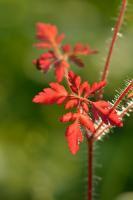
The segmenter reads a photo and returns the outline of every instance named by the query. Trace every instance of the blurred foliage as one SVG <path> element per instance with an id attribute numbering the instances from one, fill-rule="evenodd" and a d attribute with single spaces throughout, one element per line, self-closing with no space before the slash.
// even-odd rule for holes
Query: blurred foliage
<path id="1" fill-rule="evenodd" d="M 71 200 L 75 199 L 79 200 L 83 200 L 85 193 L 85 187 L 84 187 L 86 171 L 85 161 L 86 153 L 85 154 L 86 144 L 81 145 L 81 150 L 75 158 L 70 154 L 64 136 L 65 126 L 59 123 L 58 118 L 64 111 L 56 106 L 42 106 L 34 105 L 31 101 L 34 95 L 43 88 L 47 86 L 49 81 L 53 81 L 53 71 L 46 76 L 37 71 L 32 64 L 32 59 L 38 56 L 38 51 L 31 46 L 35 43 L 35 24 L 39 21 L 53 23 L 59 27 L 60 32 L 66 32 L 66 42 L 74 43 L 77 41 L 88 43 L 94 48 L 99 50 L 99 54 L 95 56 L 90 57 L 85 60 L 86 66 L 83 71 L 73 66 L 74 70 L 83 75 L 84 79 L 88 79 L 91 83 L 98 79 L 103 66 L 109 42 L 112 34 L 111 30 L 118 14 L 120 0 L 113 1 L 107 0 L 27 0 L 0 0 L 0 49 L 1 53 L 0 80 L 0 148 L 0 200 Z M 132 134 L 133 122 L 133 115 L 128 119 L 126 119 L 124 128 L 115 130 L 109 139 L 105 139 L 103 143 L 99 143 L 99 154 L 97 164 L 102 164 L 102 167 L 96 169 L 98 176 L 102 177 L 102 181 L 99 182 L 98 195 L 97 199 L 108 200 L 123 199 L 123 197 L 118 197 L 121 193 L 133 191 L 133 175 L 132 171 L 133 167 L 132 150 L 133 139 Z M 106 98 L 112 99 L 116 89 L 120 87 L 125 79 L 133 77 L 133 72 L 132 68 L 133 64 L 132 56 L 133 48 L 133 6 L 131 0 L 129 2 L 124 24 L 122 30 L 123 37 L 119 39 L 113 56 L 109 78 L 109 85 L 106 90 Z M 128 195 L 124 199 L 130 200 L 133 199 L 132 195 Z"/>

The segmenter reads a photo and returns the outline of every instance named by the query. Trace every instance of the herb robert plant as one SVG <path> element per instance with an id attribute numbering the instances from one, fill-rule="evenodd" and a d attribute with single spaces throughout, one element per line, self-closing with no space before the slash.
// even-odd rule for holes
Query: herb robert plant
<path id="1" fill-rule="evenodd" d="M 81 143 L 84 137 L 90 140 L 96 140 L 103 135 L 104 131 L 102 131 L 103 127 L 107 129 L 115 126 L 122 127 L 123 125 L 123 110 L 120 112 L 117 108 L 122 99 L 127 95 L 132 96 L 128 93 L 133 86 L 133 81 L 130 81 L 125 91 L 121 94 L 122 96 L 114 105 L 110 102 L 103 99 L 97 100 L 97 95 L 106 85 L 106 81 L 104 80 L 95 83 L 91 85 L 86 81 L 82 82 L 81 77 L 70 70 L 71 62 L 75 63 L 78 67 L 83 67 L 84 65 L 83 61 L 79 57 L 80 55 L 89 56 L 93 54 L 97 53 L 97 51 L 91 49 L 89 45 L 85 45 L 81 43 L 77 43 L 73 48 L 70 44 L 61 45 L 64 38 L 64 34 L 58 34 L 58 30 L 56 26 L 51 24 L 37 23 L 37 37 L 40 42 L 34 45 L 44 50 L 44 53 L 41 54 L 39 58 L 33 61 L 33 62 L 37 67 L 40 70 L 45 73 L 52 68 L 54 68 L 56 80 L 57 82 L 50 83 L 48 88 L 46 88 L 41 92 L 34 97 L 33 100 L 34 103 L 43 104 L 64 104 L 66 110 L 70 109 L 75 108 L 75 112 L 68 112 L 61 117 L 60 120 L 62 122 L 72 122 L 72 124 L 67 127 L 65 134 L 68 144 L 70 150 L 72 154 L 76 154 L 79 148 L 80 141 Z M 69 92 L 61 83 L 65 77 L 69 90 Z"/>

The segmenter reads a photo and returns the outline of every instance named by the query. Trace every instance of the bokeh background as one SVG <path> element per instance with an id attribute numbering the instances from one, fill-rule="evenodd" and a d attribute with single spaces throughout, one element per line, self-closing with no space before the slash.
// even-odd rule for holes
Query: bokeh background
<path id="1" fill-rule="evenodd" d="M 35 25 L 37 22 L 54 23 L 59 27 L 60 32 L 66 32 L 66 38 L 65 43 L 69 42 L 73 44 L 79 41 L 90 44 L 95 49 L 99 49 L 99 54 L 85 59 L 86 67 L 82 70 L 72 66 L 75 71 L 80 74 L 91 83 L 99 80 L 99 75 L 102 70 L 113 28 L 120 6 L 120 0 L 111 1 L 109 0 L 11 0 L 0 0 L 0 100 L 0 200 L 81 200 L 85 199 L 86 167 L 86 143 L 82 144 L 80 152 L 75 156 L 70 155 L 64 135 L 65 125 L 60 124 L 58 117 L 62 115 L 64 111 L 62 107 L 52 106 L 42 106 L 33 104 L 31 101 L 34 95 L 43 88 L 47 86 L 49 81 L 53 81 L 54 77 L 52 71 L 45 76 L 36 70 L 31 61 L 38 56 L 40 52 L 35 49 L 32 44 L 36 42 L 35 35 Z M 133 160 L 133 114 L 130 118 L 126 118 L 124 127 L 120 129 L 116 129 L 112 135 L 98 144 L 97 165 L 97 184 L 96 199 L 103 200 L 133 200 Z M 109 84 L 106 90 L 105 98 L 110 100 L 114 98 L 115 90 L 121 87 L 124 80 L 133 77 L 133 1 L 129 1 L 123 27 L 113 56 L 109 78 Z"/>

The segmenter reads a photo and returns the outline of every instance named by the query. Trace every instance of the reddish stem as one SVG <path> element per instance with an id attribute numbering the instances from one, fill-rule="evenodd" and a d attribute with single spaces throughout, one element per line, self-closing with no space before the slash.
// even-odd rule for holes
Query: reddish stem
<path id="1" fill-rule="evenodd" d="M 92 200 L 93 196 L 93 142 L 90 138 L 88 141 L 88 200 Z"/>
<path id="2" fill-rule="evenodd" d="M 112 55 L 114 48 L 117 38 L 118 34 L 122 24 L 124 15 L 125 13 L 127 2 L 127 0 L 122 0 L 122 5 L 120 10 L 120 14 L 119 15 L 114 29 L 114 33 L 112 39 L 109 50 L 105 64 L 104 69 L 102 75 L 101 81 L 103 81 L 107 80 L 108 73 L 109 69 L 112 56 Z M 99 99 L 102 99 L 103 93 L 103 89 L 101 89 L 99 93 Z"/>
<path id="3" fill-rule="evenodd" d="M 115 111 L 115 109 L 119 104 L 121 101 L 121 99 L 122 101 L 124 97 L 129 91 L 133 86 L 133 82 L 132 80 L 122 93 L 114 104 L 110 111 L 110 114 L 114 109 Z"/>

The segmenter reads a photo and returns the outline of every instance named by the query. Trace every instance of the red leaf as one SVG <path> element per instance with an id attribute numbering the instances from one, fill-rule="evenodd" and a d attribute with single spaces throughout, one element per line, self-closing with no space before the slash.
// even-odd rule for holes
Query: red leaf
<path id="1" fill-rule="evenodd" d="M 102 100 L 101 101 L 93 102 L 93 105 L 100 110 L 104 112 L 104 114 L 108 114 L 108 109 L 112 108 L 111 107 L 110 103 L 106 101 Z"/>
<path id="2" fill-rule="evenodd" d="M 65 106 L 65 109 L 70 109 L 77 106 L 78 104 L 78 100 L 76 99 L 72 99 L 68 101 Z"/>
<path id="3" fill-rule="evenodd" d="M 89 92 L 90 94 L 90 86 L 88 82 L 86 81 L 81 84 L 81 80 L 80 76 L 78 76 L 74 73 L 71 71 L 69 71 L 68 74 L 68 78 L 70 85 L 71 88 L 73 92 L 79 94 L 77 95 L 82 95 L 86 98 L 88 94 Z"/>
<path id="4" fill-rule="evenodd" d="M 92 85 L 89 93 L 87 94 L 89 95 L 93 94 L 98 91 L 104 87 L 105 87 L 106 83 L 106 81 L 102 81 L 98 83 L 96 82 Z"/>
<path id="5" fill-rule="evenodd" d="M 49 88 L 47 88 L 42 91 L 44 92 L 41 92 L 33 98 L 33 102 L 35 103 L 44 104 L 52 104 L 56 102 L 58 98 L 57 94 L 51 89 Z"/>
<path id="6" fill-rule="evenodd" d="M 123 125 L 123 123 L 121 119 L 118 115 L 116 111 L 112 111 L 110 115 L 109 116 L 109 120 L 111 125 L 115 125 L 119 127 L 122 127 Z"/>
<path id="7" fill-rule="evenodd" d="M 84 67 L 84 64 L 82 60 L 76 56 L 74 55 L 73 55 L 69 57 L 71 61 L 75 63 L 78 67 Z"/>
<path id="8" fill-rule="evenodd" d="M 49 51 L 49 52 L 44 53 L 39 57 L 42 59 L 51 59 L 55 58 L 54 52 L 53 51 Z"/>
<path id="9" fill-rule="evenodd" d="M 88 115 L 86 115 L 80 114 L 80 123 L 89 130 L 93 133 L 94 133 L 95 129 L 93 122 L 91 120 Z"/>
<path id="10" fill-rule="evenodd" d="M 64 97 L 59 97 L 59 98 L 56 103 L 59 105 L 63 103 L 66 99 L 65 95 Z"/>
<path id="11" fill-rule="evenodd" d="M 57 27 L 54 25 L 42 23 L 37 23 L 37 38 L 41 40 L 51 41 L 51 40 L 55 39 L 58 33 Z"/>
<path id="12" fill-rule="evenodd" d="M 62 49 L 64 53 L 69 53 L 71 50 L 71 45 L 70 44 L 67 44 L 63 45 Z"/>
<path id="13" fill-rule="evenodd" d="M 34 63 L 38 69 L 43 71 L 46 72 L 48 71 L 53 61 L 54 58 L 55 60 L 55 56 L 53 52 L 52 51 L 48 51 L 50 52 L 44 53 L 42 54 L 39 59 L 33 61 L 33 65 Z"/>
<path id="14" fill-rule="evenodd" d="M 56 62 L 55 68 L 55 72 L 56 78 L 58 82 L 61 82 L 65 74 L 66 69 L 69 67 L 68 63 L 65 61 L 61 61 L 57 63 Z"/>
<path id="15" fill-rule="evenodd" d="M 57 35 L 56 42 L 58 44 L 60 44 L 63 40 L 65 38 L 65 34 L 63 33 L 61 34 L 58 36 Z"/>
<path id="16" fill-rule="evenodd" d="M 44 104 L 51 104 L 55 103 L 60 104 L 64 102 L 67 97 L 68 94 L 64 87 L 60 85 L 57 83 L 52 83 L 50 84 L 51 88 L 47 88 L 45 89 L 33 98 L 33 102 L 35 103 Z"/>
<path id="17" fill-rule="evenodd" d="M 109 113 L 110 108 L 110 104 L 108 102 L 104 101 L 100 101 L 96 102 L 93 102 L 92 106 L 93 104 L 93 110 L 94 118 L 95 116 L 97 120 L 98 116 L 101 117 L 104 123 L 108 124 L 108 117 L 107 117 Z"/>
<path id="18" fill-rule="evenodd" d="M 109 103 L 105 101 L 97 101 L 99 102 L 94 102 L 93 105 L 94 106 L 93 109 L 93 113 L 95 118 L 98 118 L 96 117 L 100 116 L 105 124 L 111 123 L 109 124 L 114 125 L 115 125 L 119 127 L 123 126 L 123 124 L 116 110 L 113 110 L 110 114 L 110 110 L 111 108 L 110 103 Z"/>
<path id="19" fill-rule="evenodd" d="M 70 85 L 70 87 L 74 93 L 77 93 L 78 92 L 81 81 L 81 80 L 80 76 L 78 76 L 71 71 L 69 71 L 68 74 L 68 78 Z"/>
<path id="20" fill-rule="evenodd" d="M 68 127 L 65 134 L 67 139 L 70 150 L 73 155 L 75 155 L 79 149 L 79 142 L 82 142 L 83 140 L 82 133 L 80 129 L 79 125 L 77 121 L 74 122 L 74 123 L 69 126 Z"/>
<path id="21" fill-rule="evenodd" d="M 67 96 L 68 94 L 65 88 L 63 88 L 65 87 L 56 82 L 52 83 L 49 84 L 52 89 L 61 94 L 63 95 L 61 96 Z"/>
<path id="22" fill-rule="evenodd" d="M 54 25 L 42 23 L 37 23 L 37 27 L 36 25 L 37 30 L 37 34 L 36 34 L 38 39 L 41 40 L 46 41 L 44 42 L 36 45 L 40 48 L 51 48 L 53 44 L 53 40 L 58 46 L 61 43 L 65 36 L 65 34 L 63 33 L 59 35 L 58 34 L 58 30 L 56 26 Z"/>
<path id="23" fill-rule="evenodd" d="M 60 118 L 61 123 L 62 122 L 67 122 L 75 120 L 78 118 L 78 115 L 79 114 L 70 112 L 65 114 Z"/>
<path id="24" fill-rule="evenodd" d="M 76 75 L 73 71 L 70 70 L 68 73 L 70 83 L 73 83 L 74 79 L 75 79 Z"/>
<path id="25" fill-rule="evenodd" d="M 92 50 L 90 49 L 89 45 L 84 45 L 80 43 L 77 43 L 74 48 L 74 54 L 79 55 L 88 55 L 93 54 L 98 52 L 94 50 Z"/>
<path id="26" fill-rule="evenodd" d="M 90 91 L 90 86 L 86 80 L 85 82 L 83 82 L 80 86 L 80 94 L 83 94 L 84 92 L 84 96 L 85 98 Z"/>
<path id="27" fill-rule="evenodd" d="M 80 76 L 76 76 L 74 82 L 76 87 L 79 88 L 80 84 L 81 84 L 81 80 Z"/>
<path id="28" fill-rule="evenodd" d="M 84 102 L 81 103 L 83 109 L 87 114 L 89 111 L 88 105 Z"/>
<path id="29" fill-rule="evenodd" d="M 77 43 L 74 47 L 74 49 L 70 56 L 69 55 L 69 59 L 73 62 L 79 67 L 84 67 L 84 64 L 81 58 L 77 57 L 80 55 L 88 55 L 93 54 L 98 52 L 94 50 L 91 50 L 89 46 L 88 45 L 84 45 L 80 43 Z"/>
<path id="30" fill-rule="evenodd" d="M 47 60 L 40 59 L 36 60 L 36 62 L 34 62 L 36 65 L 37 69 L 41 70 L 46 73 L 49 69 L 51 64 L 51 60 Z"/>

